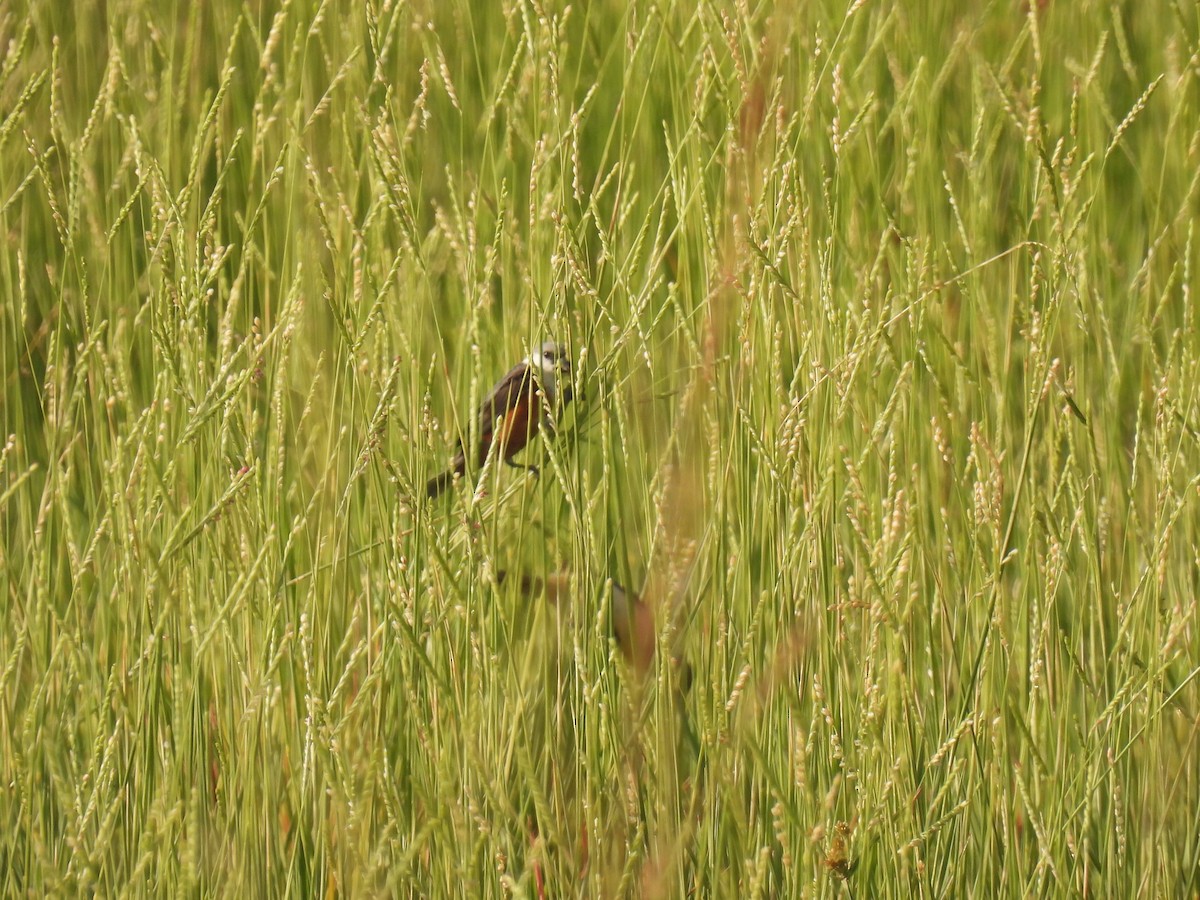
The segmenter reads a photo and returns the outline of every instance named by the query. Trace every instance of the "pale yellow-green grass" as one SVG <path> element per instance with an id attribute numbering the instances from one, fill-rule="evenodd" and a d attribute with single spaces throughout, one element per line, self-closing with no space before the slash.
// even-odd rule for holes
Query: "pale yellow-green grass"
<path id="1" fill-rule="evenodd" d="M 1195 897 L 1200 890 L 1200 315 L 1200 12 L 1192 0 L 1122 5 L 1093 2 L 532 2 L 46 2 L 0 2 L 0 595 L 0 896 L 942 897 L 991 896 Z M 446 464 L 493 380 L 547 336 L 571 348 L 577 400 L 523 458 L 539 477 L 490 463 L 431 504 L 423 484 Z M 611 579 L 641 592 L 657 616 L 658 662 L 642 683 L 610 637 Z M 554 573 L 563 589 L 552 605 L 535 586 Z"/>

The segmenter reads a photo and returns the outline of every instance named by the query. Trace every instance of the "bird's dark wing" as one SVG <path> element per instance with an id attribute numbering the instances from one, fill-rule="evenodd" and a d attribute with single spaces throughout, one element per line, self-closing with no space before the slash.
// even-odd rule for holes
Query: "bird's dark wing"
<path id="1" fill-rule="evenodd" d="M 497 418 L 503 416 L 517 401 L 523 392 L 532 390 L 532 373 L 528 364 L 523 362 L 515 366 L 506 373 L 482 402 L 478 416 L 478 425 L 481 435 L 490 434 Z"/>

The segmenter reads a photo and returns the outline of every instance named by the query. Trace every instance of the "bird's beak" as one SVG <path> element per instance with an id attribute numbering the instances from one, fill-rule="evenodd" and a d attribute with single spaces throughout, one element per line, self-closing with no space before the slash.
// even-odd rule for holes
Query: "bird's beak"
<path id="1" fill-rule="evenodd" d="M 572 367 L 569 360 L 564 359 L 560 362 L 559 369 L 560 395 L 564 403 L 570 403 L 573 399 Z"/>

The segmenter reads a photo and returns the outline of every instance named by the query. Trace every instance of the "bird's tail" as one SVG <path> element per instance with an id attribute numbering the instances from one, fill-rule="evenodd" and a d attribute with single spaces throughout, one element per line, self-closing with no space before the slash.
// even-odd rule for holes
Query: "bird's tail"
<path id="1" fill-rule="evenodd" d="M 426 488 L 427 497 L 432 500 L 436 498 L 448 487 L 452 484 L 455 473 L 455 469 L 450 469 L 430 479 L 427 483 Z"/>

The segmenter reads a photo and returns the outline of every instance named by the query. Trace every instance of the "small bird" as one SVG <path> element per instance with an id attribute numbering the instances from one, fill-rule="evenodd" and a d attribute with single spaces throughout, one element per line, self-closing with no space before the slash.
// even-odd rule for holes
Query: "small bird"
<path id="1" fill-rule="evenodd" d="M 611 621 L 616 642 L 627 662 L 631 664 L 638 675 L 643 676 L 650 670 L 654 659 L 656 639 L 655 615 L 646 600 L 626 590 L 616 581 L 612 581 Z M 690 664 L 679 654 L 672 654 L 671 661 L 677 672 L 677 686 L 685 694 L 691 686 L 692 672 Z"/>
<path id="2" fill-rule="evenodd" d="M 621 654 L 639 678 L 644 678 L 653 666 L 656 649 L 656 626 L 654 610 L 645 599 L 629 591 L 614 580 L 611 583 L 612 597 L 610 611 L 610 621 L 613 637 Z M 551 605 L 557 605 L 562 598 L 569 597 L 572 589 L 570 575 L 566 572 L 557 572 L 541 578 L 534 576 L 521 576 L 521 589 L 527 596 L 543 592 Z M 675 684 L 681 693 L 687 693 L 692 683 L 692 667 L 680 653 L 672 653 L 671 663 L 676 674 Z M 504 581 L 505 574 L 501 571 L 498 581 Z"/>
<path id="3" fill-rule="evenodd" d="M 502 460 L 510 466 L 538 472 L 534 466 L 523 466 L 512 461 L 512 457 L 527 447 L 543 425 L 544 411 L 543 398 L 551 409 L 571 401 L 571 362 L 564 348 L 553 341 L 547 341 L 538 349 L 508 371 L 492 389 L 478 410 L 476 443 L 472 457 L 474 467 L 482 466 L 494 443 Z M 427 497 L 434 499 L 451 485 L 455 476 L 465 474 L 468 458 L 461 442 L 448 470 L 429 480 L 426 487 Z"/>

